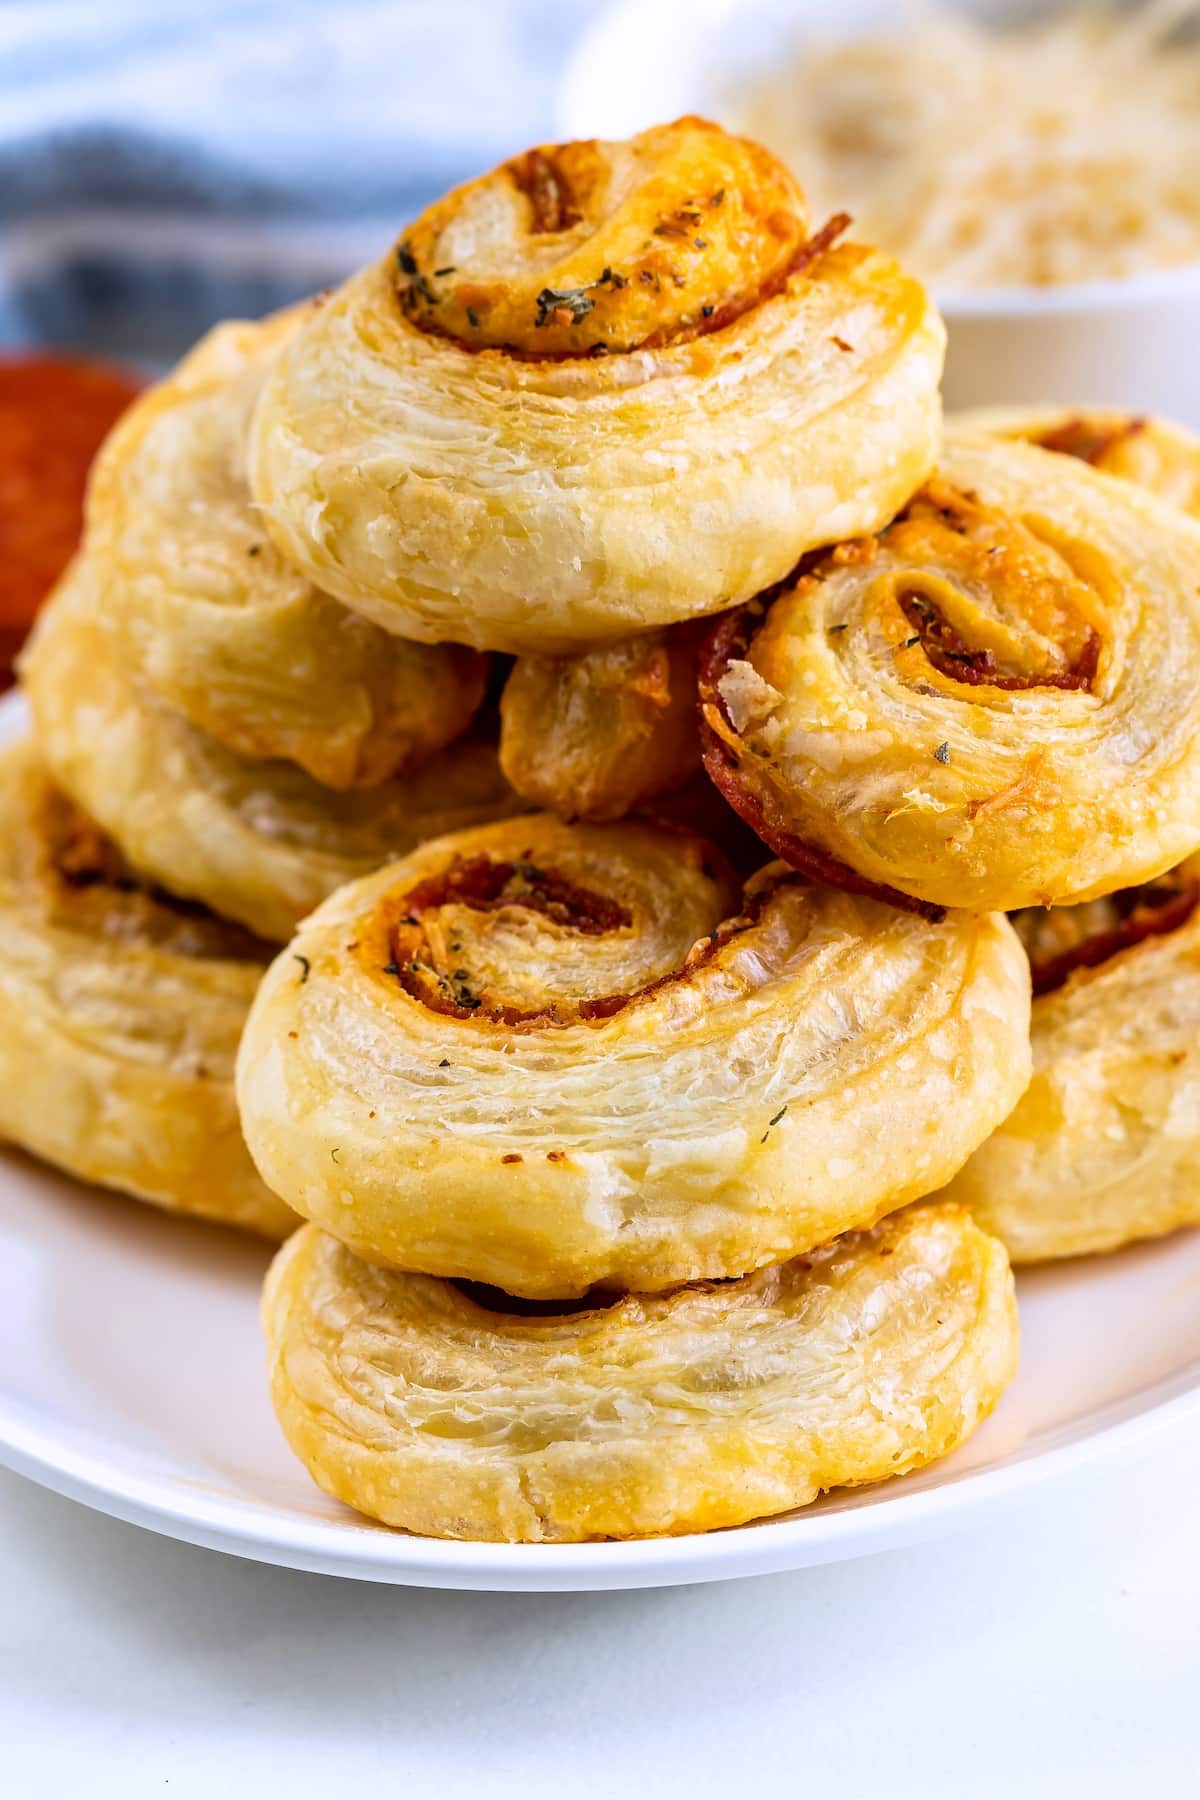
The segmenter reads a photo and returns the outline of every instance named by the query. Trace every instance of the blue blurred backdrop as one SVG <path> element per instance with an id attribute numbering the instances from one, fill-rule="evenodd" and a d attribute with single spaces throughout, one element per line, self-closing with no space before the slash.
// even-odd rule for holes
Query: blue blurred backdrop
<path id="1" fill-rule="evenodd" d="M 228 0 L 164 0 L 159 3 L 0 0 L 0 342 L 67 344 L 154 366 L 172 358 L 217 317 L 258 313 L 333 282 L 380 250 L 434 194 L 524 145 L 552 136 L 555 87 L 570 49 L 597 9 L 597 0 Z"/>

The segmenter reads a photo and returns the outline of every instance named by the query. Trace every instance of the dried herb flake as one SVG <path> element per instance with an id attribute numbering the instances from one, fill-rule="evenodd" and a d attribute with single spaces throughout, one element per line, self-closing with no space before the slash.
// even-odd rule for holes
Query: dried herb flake
<path id="1" fill-rule="evenodd" d="M 534 322 L 536 328 L 541 328 L 550 323 L 557 312 L 566 310 L 572 323 L 580 323 L 594 308 L 595 302 L 590 296 L 586 287 L 556 290 L 547 286 L 537 296 L 538 313 Z"/>
<path id="2" fill-rule="evenodd" d="M 788 1110 L 788 1103 L 785 1103 L 780 1109 L 768 1122 L 767 1128 L 759 1142 L 765 1143 L 771 1129 L 775 1127 L 782 1119 Z"/>

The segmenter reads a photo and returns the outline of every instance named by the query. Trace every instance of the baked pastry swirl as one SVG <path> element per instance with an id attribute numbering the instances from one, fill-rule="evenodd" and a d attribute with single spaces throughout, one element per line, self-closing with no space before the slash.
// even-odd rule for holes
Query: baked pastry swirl
<path id="1" fill-rule="evenodd" d="M 243 930 L 136 881 L 111 843 L 51 785 L 33 748 L 25 743 L 0 751 L 0 1136 L 77 1175 L 173 1209 L 279 1237 L 297 1222 L 288 1207 L 262 1184 L 242 1141 L 232 1086 L 234 1055 L 246 1011 L 270 950 Z"/>
<path id="2" fill-rule="evenodd" d="M 386 1524 L 443 1537 L 543 1542 L 679 1533 L 725 1527 L 808 1504 L 827 1488 L 865 1484 L 913 1469 L 953 1450 L 988 1415 L 1016 1369 L 1018 1323 L 1004 1250 L 955 1207 L 923 1205 L 794 1260 L 727 1283 L 687 1287 L 656 1297 L 622 1297 L 609 1307 L 525 1317 L 502 1294 L 471 1294 L 446 1281 L 374 1268 L 310 1225 L 295 1234 L 272 1264 L 263 1305 L 273 1403 L 291 1447 L 326 1492 Z"/>
<path id="3" fill-rule="evenodd" d="M 413 224 L 393 251 L 331 296 L 285 349 L 263 391 L 250 443 L 250 483 L 266 524 L 287 558 L 324 589 L 392 631 L 427 642 L 454 641 L 519 653 L 564 654 L 741 602 L 782 576 L 809 547 L 881 526 L 927 474 L 936 453 L 944 330 L 922 288 L 879 251 L 837 241 L 844 219 L 814 234 L 793 178 L 766 151 L 690 117 L 622 141 L 538 147 L 446 196 Z"/>
<path id="4" fill-rule="evenodd" d="M 1001 407 L 962 414 L 947 420 L 947 429 L 954 435 L 983 433 L 1005 439 L 1019 439 L 1084 460 L 1100 471 L 1132 481 L 1194 516 L 1200 517 L 1200 438 L 1187 428 L 1165 419 L 1135 415 L 1111 409 L 1036 409 Z"/>
<path id="5" fill-rule="evenodd" d="M 1017 907 L 1086 900 L 1156 876 L 1200 845 L 1200 530 L 1178 511 L 1074 458 L 1024 444 L 955 437 L 939 473 L 885 530 L 805 561 L 798 578 L 722 621 L 711 638 L 701 675 L 706 767 L 726 796 L 782 856 L 826 879 L 927 907 Z"/>
<path id="6" fill-rule="evenodd" d="M 1013 1106 L 1028 1078 L 1028 968 L 1018 940 L 1002 916 L 957 915 L 939 924 L 803 880 L 776 863 L 740 887 L 702 839 L 640 821 L 576 827 L 538 814 L 448 836 L 338 893 L 307 921 L 264 978 L 243 1038 L 237 1081 L 244 1131 L 263 1178 L 295 1207 L 367 1259 L 422 1272 L 485 1281 L 526 1297 L 577 1296 L 595 1284 L 649 1293 L 686 1280 L 737 1275 L 874 1220 L 944 1182 Z"/>
<path id="7" fill-rule="evenodd" d="M 617 641 L 602 648 L 563 658 L 528 656 L 516 659 L 501 698 L 500 760 L 506 777 L 520 795 L 567 818 L 606 820 L 618 818 L 683 785 L 700 770 L 697 701 L 698 658 L 705 626 L 700 621 Z"/>
<path id="8" fill-rule="evenodd" d="M 1030 953 L 1035 991 L 1032 1025 L 1034 1078 L 1013 1112 L 950 1183 L 946 1194 L 970 1206 L 983 1225 L 1004 1239 L 1014 1259 L 1024 1262 L 1098 1252 L 1200 1221 L 1200 859 L 1194 858 L 1154 883 L 1076 907 L 1018 914 L 1014 922 Z"/>
<path id="9" fill-rule="evenodd" d="M 243 450 L 248 417 L 271 360 L 295 333 L 306 307 L 261 322 L 224 324 L 209 334 L 168 379 L 143 394 L 111 434 L 93 472 L 89 496 L 88 554 L 97 570 L 104 613 L 121 638 L 123 656 L 151 688 L 198 727 L 244 755 L 293 760 L 318 781 L 337 788 L 374 783 L 422 760 L 463 731 L 483 696 L 487 662 L 478 653 L 456 646 L 417 645 L 387 634 L 321 593 L 280 557 L 249 500 Z"/>
<path id="10" fill-rule="evenodd" d="M 518 811 L 522 804 L 501 776 L 494 745 L 466 736 L 407 776 L 375 787 L 339 793 L 319 785 L 293 763 L 243 758 L 193 727 L 129 677 L 113 634 L 101 616 L 90 563 L 77 561 L 42 616 L 23 663 L 23 676 L 44 753 L 57 782 L 112 836 L 136 871 L 277 942 L 287 940 L 297 921 L 334 889 L 434 835 Z"/>

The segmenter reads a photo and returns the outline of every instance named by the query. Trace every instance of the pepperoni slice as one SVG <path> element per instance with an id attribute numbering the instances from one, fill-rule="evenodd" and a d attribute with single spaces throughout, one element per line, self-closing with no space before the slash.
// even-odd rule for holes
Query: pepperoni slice
<path id="1" fill-rule="evenodd" d="M 11 679 L 11 663 L 38 607 L 69 560 L 81 535 L 85 486 L 91 460 L 110 427 L 138 391 L 138 382 L 126 372 L 80 357 L 52 354 L 0 355 L 0 619 L 0 687 Z"/>

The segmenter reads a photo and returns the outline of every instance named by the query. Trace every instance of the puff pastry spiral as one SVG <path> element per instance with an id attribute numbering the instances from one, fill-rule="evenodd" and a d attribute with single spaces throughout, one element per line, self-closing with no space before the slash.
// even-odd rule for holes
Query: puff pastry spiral
<path id="1" fill-rule="evenodd" d="M 743 898 L 730 872 L 701 839 L 642 822 L 574 827 L 542 814 L 446 837 L 330 898 L 267 973 L 247 1025 L 239 1060 L 239 1101 L 247 1140 L 265 1181 L 364 1257 L 411 1270 L 488 1281 L 515 1295 L 563 1297 L 602 1283 L 648 1293 L 687 1280 L 740 1274 L 872 1221 L 943 1182 L 1015 1103 L 1028 1077 L 1028 968 L 1018 940 L 1002 916 L 959 915 L 936 926 L 884 905 L 809 884 L 777 863 L 751 880 Z"/>
<path id="2" fill-rule="evenodd" d="M 97 570 L 105 614 L 122 639 L 123 655 L 155 692 L 199 727 L 243 755 L 293 760 L 319 781 L 338 788 L 374 783 L 423 759 L 464 730 L 483 696 L 486 660 L 466 648 L 414 644 L 381 631 L 319 592 L 278 554 L 251 504 L 245 478 L 243 446 L 248 416 L 273 356 L 295 334 L 306 307 L 257 323 L 228 323 L 211 332 L 168 379 L 141 396 L 111 435 L 93 472 L 89 497 L 89 554 Z"/>
<path id="3" fill-rule="evenodd" d="M 1035 993 L 1032 1020 L 1034 1078 L 1013 1112 L 950 1184 L 946 1193 L 970 1206 L 985 1226 L 1004 1239 L 1014 1259 L 1025 1262 L 1108 1250 L 1200 1219 L 1200 859 L 1193 859 L 1153 884 L 1076 907 L 1018 914 L 1014 921 L 1031 955 Z"/>
<path id="4" fill-rule="evenodd" d="M 518 657 L 501 698 L 500 761 L 506 777 L 522 796 L 567 818 L 614 820 L 683 785 L 701 768 L 697 720 L 697 679 L 703 624 L 684 624 L 566 658 Z"/>
<path id="5" fill-rule="evenodd" d="M 112 844 L 51 785 L 31 745 L 0 751 L 0 1135 L 76 1175 L 180 1211 L 280 1237 L 296 1223 L 294 1213 L 259 1181 L 242 1139 L 232 1088 L 234 1055 L 245 1014 L 270 949 L 240 929 L 135 881 Z"/>
<path id="6" fill-rule="evenodd" d="M 1156 876 L 1200 844 L 1200 530 L 1180 512 L 1078 460 L 1024 444 L 955 437 L 939 474 L 884 531 L 809 560 L 796 580 L 721 622 L 710 642 L 701 679 L 707 767 L 716 783 L 782 856 L 827 878 L 926 906 L 1017 907 L 1085 900 Z"/>
<path id="7" fill-rule="evenodd" d="M 1104 409 L 1035 409 L 1000 407 L 958 415 L 947 420 L 947 429 L 956 435 L 984 433 L 1006 439 L 1020 439 L 1063 454 L 1074 456 L 1102 471 L 1136 483 L 1192 515 L 1200 518 L 1200 439 L 1188 429 L 1169 420 Z"/>
<path id="8" fill-rule="evenodd" d="M 844 221 L 812 236 L 803 197 L 789 174 L 765 150 L 691 117 L 623 141 L 541 146 L 431 206 L 380 263 L 353 278 L 315 313 L 281 355 L 258 406 L 250 447 L 251 489 L 281 550 L 318 585 L 390 630 L 412 638 L 555 656 L 722 608 L 779 579 L 810 546 L 881 526 L 926 475 L 936 452 L 944 329 L 921 287 L 877 250 L 833 242 Z"/>
<path id="9" fill-rule="evenodd" d="M 131 679 L 116 641 L 101 616 L 90 564 L 78 561 L 43 614 L 24 660 L 23 676 L 43 750 L 57 782 L 112 835 L 135 870 L 276 942 L 286 940 L 298 920 L 334 889 L 438 833 L 520 810 L 521 803 L 500 774 L 495 746 L 468 736 L 453 743 L 435 760 L 403 778 L 370 788 L 338 793 L 319 785 L 291 762 L 245 759 L 195 728 Z"/>
<path id="10" fill-rule="evenodd" d="M 1015 1370 L 1018 1336 L 1011 1275 L 1002 1248 L 956 1208 L 920 1206 L 798 1259 L 728 1283 L 683 1288 L 659 1297 L 624 1297 L 610 1307 L 535 1318 L 514 1315 L 501 1296 L 474 1298 L 447 1281 L 374 1269 L 311 1225 L 296 1233 L 274 1261 L 263 1298 L 273 1402 L 291 1447 L 327 1492 L 387 1524 L 435 1536 L 516 1541 L 576 1541 L 712 1529 L 803 1506 L 827 1488 L 873 1482 L 920 1466 L 954 1448 L 987 1416 Z"/>

